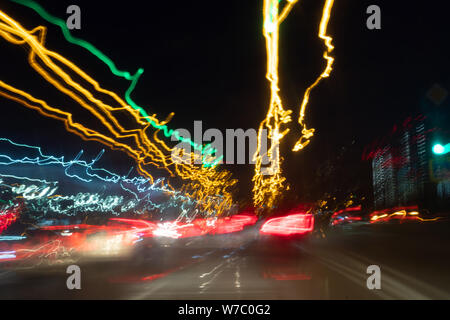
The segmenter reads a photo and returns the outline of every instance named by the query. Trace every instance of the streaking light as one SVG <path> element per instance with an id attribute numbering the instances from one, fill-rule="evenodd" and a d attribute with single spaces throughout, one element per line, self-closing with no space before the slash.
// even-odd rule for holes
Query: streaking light
<path id="1" fill-rule="evenodd" d="M 30 66 L 54 87 L 82 107 L 98 120 L 105 130 L 101 132 L 74 121 L 71 113 L 61 109 L 50 106 L 46 101 L 39 99 L 0 80 L 0 95 L 17 102 L 44 115 L 64 122 L 67 130 L 78 135 L 83 139 L 101 142 L 111 148 L 123 151 L 136 161 L 138 173 L 153 181 L 153 177 L 146 166 L 152 165 L 164 169 L 172 176 L 177 176 L 186 181 L 184 185 L 185 192 L 191 197 L 197 199 L 202 210 L 208 214 L 221 213 L 232 205 L 232 196 L 229 189 L 238 181 L 231 179 L 231 174 L 226 171 L 219 172 L 210 166 L 206 165 L 198 167 L 174 160 L 173 150 L 157 137 L 157 131 L 150 137 L 146 131 L 151 124 L 115 93 L 100 87 L 99 83 L 92 78 L 72 62 L 55 52 L 49 50 L 44 46 L 46 33 L 46 27 L 40 26 L 30 31 L 25 29 L 16 21 L 0 10 L 0 36 L 12 44 L 24 46 L 29 50 L 29 60 Z M 123 111 L 139 128 L 127 129 L 116 116 L 117 111 Z M 173 113 L 164 121 L 153 120 L 157 129 L 164 131 L 163 126 L 172 118 Z M 102 95 L 108 95 L 115 106 L 107 104 L 98 97 Z M 201 156 L 203 160 L 203 155 L 192 154 L 193 158 Z M 208 159 L 214 158 L 206 155 Z M 176 136 L 178 132 L 172 132 Z"/>
<path id="2" fill-rule="evenodd" d="M 288 236 L 293 235 L 300 235 L 308 233 L 313 231 L 314 225 L 314 219 L 313 215 L 309 214 L 293 214 L 288 216 L 273 218 L 264 223 L 259 232 L 263 234 Z"/>
<path id="3" fill-rule="evenodd" d="M 266 77 L 270 84 L 271 95 L 269 109 L 264 120 L 259 125 L 257 149 L 254 156 L 255 164 L 255 173 L 253 179 L 253 200 L 255 207 L 264 207 L 272 208 L 276 200 L 285 188 L 285 179 L 282 175 L 281 168 L 282 158 L 280 154 L 280 141 L 289 133 L 289 128 L 281 128 L 291 121 L 291 111 L 284 108 L 280 94 L 278 69 L 279 59 L 279 31 L 281 23 L 285 20 L 298 0 L 287 0 L 287 4 L 280 10 L 281 0 L 264 0 L 264 6 L 263 10 L 264 18 L 263 33 L 266 40 L 267 60 L 267 72 Z M 332 39 L 327 33 L 327 28 L 334 0 L 326 0 L 325 3 L 319 28 L 319 36 L 324 42 L 327 49 L 323 55 L 328 64 L 325 69 L 317 79 L 306 91 L 300 108 L 299 123 L 302 127 L 302 135 L 295 145 L 292 151 L 299 151 L 309 144 L 310 140 L 314 133 L 314 129 L 307 129 L 304 119 L 305 113 L 311 90 L 318 85 L 321 79 L 329 77 L 334 59 L 330 54 L 334 48 L 331 43 Z M 266 129 L 270 140 L 270 148 L 266 151 L 262 149 L 264 127 Z M 263 167 L 263 159 L 270 162 L 270 167 Z"/>
<path id="4" fill-rule="evenodd" d="M 0 236 L 0 241 L 17 241 L 22 240 L 27 238 L 24 236 Z"/>
<path id="5" fill-rule="evenodd" d="M 330 55 L 334 48 L 334 47 L 331 43 L 332 39 L 327 33 L 328 22 L 330 18 L 331 12 L 334 2 L 334 0 L 326 0 L 325 6 L 324 6 L 321 20 L 319 30 L 319 36 L 324 42 L 326 46 L 327 50 L 325 51 L 323 56 L 327 63 L 325 70 L 323 72 L 316 80 L 305 92 L 303 100 L 300 109 L 299 117 L 298 122 L 302 127 L 302 135 L 295 145 L 293 149 L 294 152 L 301 150 L 309 144 L 310 139 L 313 135 L 315 131 L 314 129 L 307 129 L 305 122 L 305 113 L 307 105 L 308 104 L 311 91 L 319 84 L 322 79 L 329 77 L 332 70 L 332 66 L 335 59 Z"/>
<path id="6" fill-rule="evenodd" d="M 16 257 L 15 251 L 3 251 L 5 252 L 0 252 L 0 260 L 6 260 L 15 259 Z"/>
<path id="7" fill-rule="evenodd" d="M 134 75 L 127 71 L 122 71 L 118 69 L 113 61 L 92 44 L 84 40 L 72 36 L 70 30 L 68 29 L 65 21 L 51 15 L 41 6 L 37 2 L 30 0 L 11 0 L 11 1 L 30 8 L 40 15 L 45 20 L 61 28 L 64 36 L 67 41 L 73 44 L 84 48 L 108 66 L 110 70 L 115 76 L 123 78 L 132 82 L 125 93 L 125 100 L 130 106 L 141 114 L 142 118 L 149 122 L 155 129 L 162 130 L 164 134 L 167 138 L 175 137 L 179 141 L 187 143 L 196 150 L 209 156 L 218 151 L 213 148 L 210 149 L 206 146 L 199 145 L 189 139 L 180 136 L 178 132 L 168 128 L 167 124 L 159 124 L 155 117 L 156 116 L 151 116 L 141 107 L 132 100 L 131 95 L 136 87 L 141 76 L 145 71 L 140 67 Z M 224 156 L 221 157 L 211 162 L 209 162 L 204 159 L 205 166 L 212 167 L 216 166 Z"/>
<path id="8" fill-rule="evenodd" d="M 399 211 L 395 211 L 392 213 L 387 213 L 388 210 L 380 211 L 376 211 L 370 214 L 370 223 L 388 222 L 394 219 L 402 221 L 406 220 L 410 220 L 424 222 L 432 222 L 441 219 L 441 217 L 429 218 L 422 218 L 419 211 L 414 210 L 417 210 L 417 206 L 410 206 L 412 207 L 395 208 Z M 413 209 L 414 211 L 409 211 Z"/>
<path id="9" fill-rule="evenodd" d="M 20 208 L 21 207 L 17 206 L 8 210 L 0 211 L 0 234 L 7 229 L 10 225 L 16 221 L 20 213 Z"/>

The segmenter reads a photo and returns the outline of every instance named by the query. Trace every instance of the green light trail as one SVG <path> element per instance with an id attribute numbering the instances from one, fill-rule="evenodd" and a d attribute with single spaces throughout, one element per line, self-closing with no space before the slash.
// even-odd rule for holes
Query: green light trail
<path id="1" fill-rule="evenodd" d="M 190 139 L 181 137 L 177 131 L 168 128 L 167 125 L 159 125 L 153 120 L 151 118 L 146 111 L 132 100 L 131 95 L 136 87 L 140 77 L 144 72 L 144 68 L 139 68 L 134 75 L 127 71 L 122 71 L 118 69 L 113 61 L 92 44 L 84 40 L 72 36 L 69 29 L 68 29 L 65 21 L 50 14 L 39 4 L 32 0 L 9 0 L 15 3 L 25 6 L 33 10 L 45 20 L 59 27 L 62 31 L 64 38 L 69 42 L 73 44 L 84 48 L 99 59 L 108 66 L 110 70 L 115 76 L 123 78 L 132 82 L 125 93 L 125 100 L 133 109 L 138 110 L 144 119 L 146 120 L 156 129 L 162 130 L 164 134 L 167 138 L 174 137 L 181 142 L 185 143 L 189 143 L 194 150 L 201 151 L 201 154 L 213 155 L 217 150 L 215 149 L 209 149 L 209 145 L 205 147 L 194 142 Z M 222 160 L 223 155 L 210 163 L 202 163 L 206 167 L 214 167 Z"/>

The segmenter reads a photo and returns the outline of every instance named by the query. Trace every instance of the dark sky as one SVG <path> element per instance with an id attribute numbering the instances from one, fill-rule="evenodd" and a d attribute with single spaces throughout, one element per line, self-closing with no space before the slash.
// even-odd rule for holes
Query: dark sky
<path id="1" fill-rule="evenodd" d="M 426 1 L 336 0 L 328 32 L 333 37 L 335 62 L 332 74 L 312 93 L 307 114 L 307 122 L 318 131 L 306 151 L 294 154 L 289 151 L 299 135 L 299 128 L 295 126 L 298 107 L 305 89 L 323 69 L 323 45 L 317 35 L 323 1 L 302 0 L 282 25 L 280 43 L 280 70 L 282 95 L 286 105 L 294 110 L 293 132 L 284 140 L 285 168 L 289 182 L 302 193 L 322 160 L 334 157 L 343 145 L 353 145 L 355 156 L 349 166 L 363 166 L 359 154 L 367 143 L 386 132 L 397 122 L 418 110 L 420 102 L 429 88 L 436 82 L 450 89 L 448 41 L 448 12 L 444 1 Z M 91 42 L 116 62 L 119 68 L 131 71 L 143 66 L 145 72 L 133 96 L 136 102 L 162 118 L 174 110 L 175 116 L 170 127 L 192 129 L 194 120 L 203 120 L 203 128 L 257 128 L 267 111 L 269 94 L 265 73 L 266 62 L 265 43 L 262 33 L 262 0 L 194 1 L 143 1 L 41 0 L 40 4 L 54 15 L 65 18 L 67 5 L 78 4 L 82 11 L 82 29 L 72 35 Z M 83 148 L 90 154 L 95 154 L 104 147 L 94 142 L 86 142 L 65 132 L 62 125 L 2 98 L 3 117 L 0 121 L 0 135 L 26 143 L 42 145 L 49 152 L 70 155 Z M 66 42 L 57 27 L 49 26 L 47 46 L 74 61 L 106 87 L 123 94 L 129 82 L 113 77 L 105 66 L 85 51 Z M 18 51 L 2 40 L 0 44 L 1 67 L 0 78 L 24 88 L 31 86 L 30 77 L 22 70 L 23 56 L 16 58 Z M 30 30 L 40 24 L 49 25 L 32 11 L 4 0 L 0 7 Z M 380 5 L 382 12 L 382 30 L 371 31 L 366 28 L 366 8 L 372 4 Z M 241 178 L 241 194 L 248 194 L 253 166 L 225 166 Z M 130 164 L 125 157 L 114 154 L 114 166 L 125 172 Z"/>

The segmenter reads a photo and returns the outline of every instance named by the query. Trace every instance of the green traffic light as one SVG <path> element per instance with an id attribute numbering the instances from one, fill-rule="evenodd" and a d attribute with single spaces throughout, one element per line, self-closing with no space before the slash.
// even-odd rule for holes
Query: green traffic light
<path id="1" fill-rule="evenodd" d="M 434 154 L 438 155 L 442 155 L 447 153 L 450 152 L 450 143 L 445 146 L 444 146 L 441 144 L 435 144 L 432 149 Z"/>
<path id="2" fill-rule="evenodd" d="M 436 154 L 443 154 L 445 150 L 444 146 L 441 145 L 441 144 L 437 144 L 433 146 L 433 152 Z"/>

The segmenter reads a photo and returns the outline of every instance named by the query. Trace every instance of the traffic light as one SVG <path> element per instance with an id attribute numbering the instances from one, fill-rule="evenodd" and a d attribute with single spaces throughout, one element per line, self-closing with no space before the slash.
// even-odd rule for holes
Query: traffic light
<path id="1" fill-rule="evenodd" d="M 442 146 L 444 145 L 437 143 L 439 144 L 435 144 L 432 149 L 434 154 L 438 155 L 442 155 L 447 153 L 450 152 L 450 143 L 445 146 Z"/>

